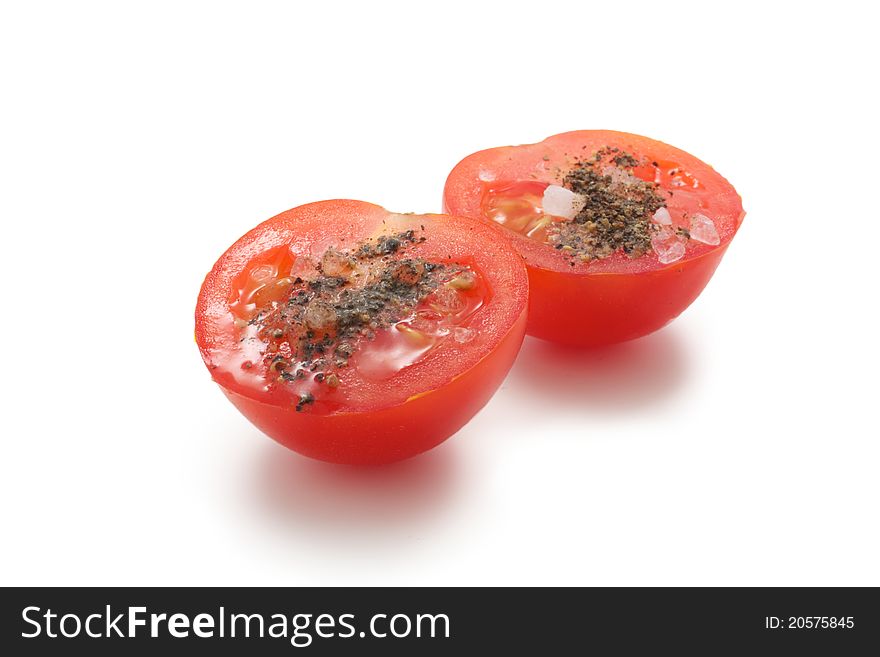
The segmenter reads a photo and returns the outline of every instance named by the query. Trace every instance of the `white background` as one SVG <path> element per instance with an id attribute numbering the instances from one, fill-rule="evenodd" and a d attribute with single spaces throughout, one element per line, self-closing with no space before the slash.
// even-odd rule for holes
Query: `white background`
<path id="1" fill-rule="evenodd" d="M 2 220 L 2 411 L 0 580 L 4 584 L 412 584 L 822 584 L 880 584 L 877 271 L 878 231 L 877 25 L 861 3 L 560 3 L 490 3 L 139 3 L 4 3 L 0 19 L 0 216 Z M 647 339 L 592 353 L 563 352 L 529 339 L 503 388 L 483 411 L 454 438 L 427 455 L 397 466 L 360 472 L 311 462 L 269 441 L 242 418 L 210 380 L 193 341 L 193 310 L 201 279 L 224 249 L 259 221 L 307 201 L 343 197 L 369 200 L 396 211 L 439 211 L 444 176 L 461 157 L 485 147 L 535 141 L 561 131 L 604 127 L 645 134 L 686 149 L 717 167 L 741 192 L 749 216 L 703 296 L 672 325 Z"/>

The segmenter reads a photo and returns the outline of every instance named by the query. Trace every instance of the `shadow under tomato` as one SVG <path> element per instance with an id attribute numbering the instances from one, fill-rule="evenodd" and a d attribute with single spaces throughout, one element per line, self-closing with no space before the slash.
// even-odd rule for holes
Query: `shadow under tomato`
<path id="1" fill-rule="evenodd" d="M 533 338 L 527 338 L 505 386 L 513 394 L 538 403 L 546 410 L 552 406 L 610 415 L 638 411 L 675 394 L 685 380 L 689 366 L 687 354 L 675 327 L 668 327 L 660 331 L 640 339 L 606 347 L 585 350 L 557 345 Z M 523 401 L 523 409 L 530 406 L 529 401 Z"/>
<path id="2" fill-rule="evenodd" d="M 340 533 L 351 538 L 363 538 L 371 535 L 381 535 L 397 527 L 407 527 L 432 518 L 449 506 L 446 502 L 456 492 L 459 475 L 454 446 L 444 445 L 409 460 L 385 466 L 371 467 L 340 466 L 312 460 L 286 450 L 280 446 L 270 445 L 261 453 L 256 470 L 256 486 L 260 507 L 275 521 L 297 530 Z"/>

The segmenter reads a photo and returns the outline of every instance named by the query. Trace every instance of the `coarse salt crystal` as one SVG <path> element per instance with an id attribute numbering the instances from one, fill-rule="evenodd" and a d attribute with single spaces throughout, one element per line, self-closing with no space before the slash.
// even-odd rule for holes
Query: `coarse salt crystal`
<path id="1" fill-rule="evenodd" d="M 602 174 L 610 177 L 613 183 L 624 184 L 633 184 L 638 182 L 638 179 L 630 172 L 624 169 L 619 168 L 617 167 L 610 166 L 602 168 Z"/>
<path id="2" fill-rule="evenodd" d="M 543 211 L 547 214 L 572 219 L 577 215 L 586 203 L 586 199 L 581 195 L 575 193 L 563 187 L 555 185 L 549 185 L 545 190 L 543 197 L 542 204 Z"/>
<path id="3" fill-rule="evenodd" d="M 684 256 L 685 252 L 685 243 L 683 238 L 668 228 L 664 227 L 652 234 L 651 242 L 652 247 L 657 254 L 659 262 L 663 264 L 669 264 L 678 260 Z"/>
<path id="4" fill-rule="evenodd" d="M 453 332 L 453 336 L 456 342 L 461 343 L 466 343 L 472 340 L 474 336 L 474 330 L 464 327 L 456 327 Z"/>
<path id="5" fill-rule="evenodd" d="M 700 213 L 696 213 L 691 216 L 690 227 L 689 231 L 691 239 L 710 245 L 720 245 L 720 237 L 712 219 Z"/>
<path id="6" fill-rule="evenodd" d="M 683 241 L 675 240 L 665 251 L 658 256 L 658 260 L 663 264 L 669 264 L 682 258 L 685 253 L 685 246 Z"/>
<path id="7" fill-rule="evenodd" d="M 655 223 L 662 225 L 672 225 L 672 219 L 670 214 L 666 207 L 660 207 L 654 214 L 652 218 Z"/>

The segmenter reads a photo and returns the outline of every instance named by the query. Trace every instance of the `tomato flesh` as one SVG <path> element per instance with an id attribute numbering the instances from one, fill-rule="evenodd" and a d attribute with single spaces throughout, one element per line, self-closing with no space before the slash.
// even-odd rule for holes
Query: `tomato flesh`
<path id="1" fill-rule="evenodd" d="M 299 207 L 261 224 L 231 247 L 205 279 L 196 312 L 196 338 L 207 366 L 227 396 L 259 428 L 286 446 L 319 459 L 343 463 L 380 463 L 410 457 L 447 439 L 487 402 L 511 365 L 524 335 L 527 286 L 525 268 L 500 231 L 472 220 L 438 215 L 397 215 L 363 202 L 330 201 Z M 393 243 L 394 251 L 379 251 L 372 245 Z M 409 235 L 403 247 L 396 235 Z"/>
<path id="2" fill-rule="evenodd" d="M 308 258 L 295 258 L 285 245 L 267 251 L 256 258 L 234 279 L 229 307 L 239 338 L 239 349 L 231 354 L 233 361 L 223 366 L 235 370 L 239 380 L 259 392 L 296 405 L 303 399 L 309 400 L 299 411 L 330 413 L 362 400 L 347 399 L 347 391 L 357 389 L 357 378 L 384 383 L 402 369 L 415 364 L 448 339 L 463 343 L 473 338 L 473 330 L 466 326 L 470 319 L 491 296 L 489 284 L 473 263 L 462 263 L 464 267 L 440 276 L 440 285 L 386 326 L 369 328 L 369 335 L 350 336 L 345 343 L 352 348 L 351 360 L 330 370 L 316 365 L 325 358 L 303 358 L 297 354 L 297 344 L 311 328 L 302 325 L 294 334 L 283 329 L 290 325 L 282 319 L 293 296 L 306 294 L 318 270 Z M 353 271 L 341 294 L 366 286 L 370 271 Z M 328 329 L 323 332 L 328 341 L 319 345 L 322 355 L 340 342 L 335 332 Z M 306 306 L 305 321 L 316 305 Z"/>
<path id="3" fill-rule="evenodd" d="M 744 218 L 741 200 L 731 185 L 709 166 L 685 152 L 645 137 L 610 131 L 580 131 L 553 136 L 540 143 L 491 149 L 468 156 L 451 171 L 444 190 L 444 210 L 502 225 L 529 268 L 530 306 L 527 332 L 537 337 L 571 345 L 594 346 L 636 338 L 658 329 L 680 314 L 703 290 Z M 654 220 L 664 225 L 652 224 L 651 248 L 633 257 L 618 249 L 606 257 L 580 260 L 567 255 L 568 250 L 553 242 L 553 231 L 568 220 L 543 213 L 542 196 L 549 185 L 563 185 L 567 174 L 597 153 L 625 153 L 634 157 L 626 175 L 652 185 L 663 200 L 664 215 Z"/>

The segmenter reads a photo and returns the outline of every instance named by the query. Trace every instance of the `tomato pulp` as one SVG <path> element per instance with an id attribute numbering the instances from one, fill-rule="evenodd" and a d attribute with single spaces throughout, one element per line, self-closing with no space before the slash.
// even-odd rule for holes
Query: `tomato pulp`
<path id="1" fill-rule="evenodd" d="M 456 432 L 488 401 L 511 367 L 524 337 L 528 292 L 527 270 L 501 230 L 472 219 L 442 215 L 394 214 L 372 204 L 345 199 L 308 204 L 277 215 L 248 232 L 221 256 L 203 283 L 196 308 L 196 339 L 206 366 L 227 397 L 258 428 L 287 447 L 314 458 L 337 463 L 376 464 L 400 460 L 432 448 Z"/>
<path id="2" fill-rule="evenodd" d="M 574 131 L 553 136 L 539 143 L 488 149 L 466 157 L 451 172 L 444 188 L 443 211 L 500 224 L 527 264 L 530 287 L 528 333 L 542 339 L 579 346 L 595 346 L 637 338 L 663 327 L 692 303 L 707 284 L 744 217 L 741 199 L 729 182 L 708 165 L 684 151 L 645 137 L 613 131 Z"/>

